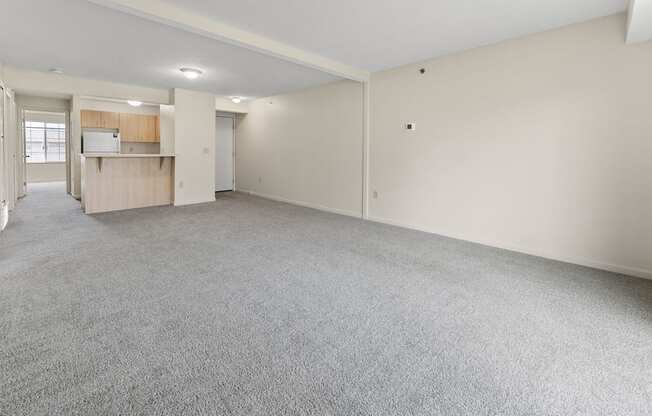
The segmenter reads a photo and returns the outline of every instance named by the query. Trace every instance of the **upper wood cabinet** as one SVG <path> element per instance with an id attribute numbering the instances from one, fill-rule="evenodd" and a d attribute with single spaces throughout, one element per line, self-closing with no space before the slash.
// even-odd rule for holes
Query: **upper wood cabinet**
<path id="1" fill-rule="evenodd" d="M 120 127 L 119 127 L 121 139 L 123 141 L 139 141 L 138 124 L 138 119 L 139 115 L 126 113 L 121 113 L 120 116 Z"/>
<path id="2" fill-rule="evenodd" d="M 125 142 L 157 143 L 161 141 L 161 136 L 159 124 L 159 116 L 143 114 L 123 113 L 115 113 L 107 111 L 81 110 L 81 128 L 120 129 L 120 139 Z"/>
<path id="3" fill-rule="evenodd" d="M 88 110 L 81 110 L 81 128 L 97 128 L 118 129 L 120 126 L 120 114 L 111 112 Z"/>
<path id="4" fill-rule="evenodd" d="M 147 115 L 124 113 L 120 113 L 120 128 L 121 140 L 127 142 L 146 142 L 153 143 L 160 142 L 159 127 L 159 117 L 155 115 Z"/>

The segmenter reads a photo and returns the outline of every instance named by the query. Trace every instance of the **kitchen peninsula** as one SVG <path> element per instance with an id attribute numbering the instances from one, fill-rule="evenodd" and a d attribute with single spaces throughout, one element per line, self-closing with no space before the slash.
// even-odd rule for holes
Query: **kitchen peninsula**
<path id="1" fill-rule="evenodd" d="M 81 188 L 81 201 L 84 212 L 88 214 L 152 206 L 167 205 L 171 204 L 173 200 L 173 176 L 174 154 L 125 154 L 89 153 L 81 155 L 81 171 L 82 175 Z"/>

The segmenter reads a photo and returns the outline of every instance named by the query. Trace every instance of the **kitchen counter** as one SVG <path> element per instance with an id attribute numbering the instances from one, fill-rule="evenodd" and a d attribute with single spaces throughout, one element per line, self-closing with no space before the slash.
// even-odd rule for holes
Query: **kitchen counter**
<path id="1" fill-rule="evenodd" d="M 140 154 L 118 153 L 85 153 L 81 155 L 87 158 L 142 158 L 163 157 L 174 157 L 174 154 Z"/>
<path id="2" fill-rule="evenodd" d="M 82 207 L 87 214 L 171 204 L 173 200 L 174 168 L 174 154 L 129 154 L 107 153 L 87 153 L 81 155 L 82 188 L 81 193 Z"/>

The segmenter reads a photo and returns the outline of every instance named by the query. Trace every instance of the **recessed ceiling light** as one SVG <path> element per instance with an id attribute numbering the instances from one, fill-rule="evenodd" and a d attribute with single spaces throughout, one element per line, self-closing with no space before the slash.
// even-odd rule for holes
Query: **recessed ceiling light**
<path id="1" fill-rule="evenodd" d="M 58 68 L 51 68 L 50 67 L 49 72 L 56 74 L 63 74 L 64 71 L 62 69 Z"/>
<path id="2" fill-rule="evenodd" d="M 184 75 L 186 78 L 191 79 L 196 79 L 203 73 L 201 70 L 193 68 L 180 68 L 180 70 Z"/>
<path id="3" fill-rule="evenodd" d="M 140 101 L 132 100 L 128 100 L 127 103 L 132 106 L 134 107 L 138 107 L 142 105 L 143 103 Z"/>
<path id="4" fill-rule="evenodd" d="M 238 104 L 242 101 L 242 98 L 240 97 L 232 97 L 231 100 L 233 103 Z"/>

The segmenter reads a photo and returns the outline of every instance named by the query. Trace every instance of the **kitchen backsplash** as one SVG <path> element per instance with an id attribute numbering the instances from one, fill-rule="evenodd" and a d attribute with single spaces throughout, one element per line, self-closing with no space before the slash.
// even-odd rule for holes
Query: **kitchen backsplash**
<path id="1" fill-rule="evenodd" d="M 160 143 L 149 143 L 127 142 L 121 142 L 121 153 L 126 154 L 156 154 L 160 153 Z"/>

